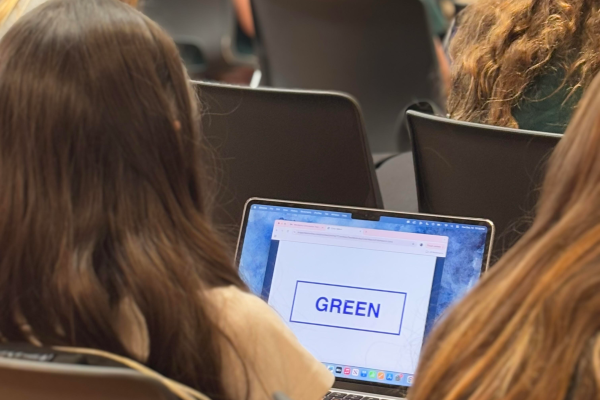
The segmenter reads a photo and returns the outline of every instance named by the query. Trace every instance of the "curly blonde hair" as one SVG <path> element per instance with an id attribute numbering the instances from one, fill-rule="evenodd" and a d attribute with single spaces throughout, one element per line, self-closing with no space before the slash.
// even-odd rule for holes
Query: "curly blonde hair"
<path id="1" fill-rule="evenodd" d="M 557 91 L 568 85 L 567 91 L 571 96 L 577 89 L 586 88 L 599 68 L 600 58 L 600 0 L 480 0 L 465 9 L 459 19 L 459 27 L 450 47 L 450 56 L 452 60 L 452 87 L 447 106 L 450 117 L 456 119 L 512 127 L 519 127 L 511 112 L 537 77 L 550 72 L 550 67 L 562 71 L 563 81 Z"/>

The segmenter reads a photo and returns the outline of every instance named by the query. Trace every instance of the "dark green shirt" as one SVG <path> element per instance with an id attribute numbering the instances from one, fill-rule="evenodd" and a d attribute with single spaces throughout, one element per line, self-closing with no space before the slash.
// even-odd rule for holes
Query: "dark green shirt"
<path id="1" fill-rule="evenodd" d="M 424 5 L 429 22 L 430 27 L 433 35 L 438 36 L 445 34 L 448 26 L 448 22 L 444 16 L 441 10 L 438 0 L 422 0 L 423 5 Z"/>
<path id="2" fill-rule="evenodd" d="M 526 91 L 519 104 L 512 109 L 512 114 L 521 129 L 555 133 L 564 133 L 576 106 L 581 98 L 583 90 L 579 88 L 569 97 L 571 90 L 571 86 L 566 84 L 558 90 L 561 85 L 564 78 L 564 71 L 560 70 L 554 70 L 551 73 L 542 75 L 535 80 L 530 89 Z"/>

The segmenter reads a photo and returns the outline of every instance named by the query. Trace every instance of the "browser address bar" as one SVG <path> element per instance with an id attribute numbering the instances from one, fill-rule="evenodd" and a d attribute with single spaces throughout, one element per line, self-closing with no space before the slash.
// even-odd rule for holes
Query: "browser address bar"
<path id="1" fill-rule="evenodd" d="M 408 240 L 397 240 L 381 239 L 372 237 L 358 236 L 341 235 L 333 233 L 306 231 L 301 230 L 299 231 L 295 230 L 291 232 L 298 235 L 309 236 L 315 236 L 320 237 L 335 238 L 345 240 L 356 240 L 396 245 L 410 247 L 416 247 L 418 246 L 417 242 L 412 241 Z"/>

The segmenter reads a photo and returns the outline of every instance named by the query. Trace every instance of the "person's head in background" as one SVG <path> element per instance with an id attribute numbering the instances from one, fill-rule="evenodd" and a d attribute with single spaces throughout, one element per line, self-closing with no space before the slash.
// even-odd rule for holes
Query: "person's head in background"
<path id="1" fill-rule="evenodd" d="M 587 87 L 600 66 L 598 51 L 600 47 L 600 2 L 596 0 L 478 0 L 466 8 L 457 19 L 457 31 L 450 45 L 452 87 L 447 105 L 449 116 L 454 119 L 503 126 L 563 133 L 566 126 L 583 92 Z"/>
<path id="2" fill-rule="evenodd" d="M 20 17 L 34 8 L 44 3 L 49 0 L 0 0 L 0 39 Z M 139 0 L 119 0 L 134 7 L 138 7 Z"/>
<path id="3" fill-rule="evenodd" d="M 231 285 L 243 288 L 226 248 L 212 230 L 206 196 L 206 177 L 200 164 L 203 154 L 196 101 L 174 43 L 159 27 L 135 9 L 116 0 L 52 0 L 21 18 L 0 42 L 0 340 L 96 348 L 140 360 L 158 372 L 204 392 L 216 399 L 226 397 L 221 383 L 221 363 L 215 342 L 217 333 L 207 316 L 203 289 Z"/>
<path id="4" fill-rule="evenodd" d="M 600 397 L 600 156 L 600 74 L 592 82 L 562 140 L 552 155 L 533 226 L 519 242 L 497 263 L 472 292 L 446 315 L 427 341 L 409 398 L 413 400 L 503 400 L 516 399 L 571 400 L 596 399 Z"/>

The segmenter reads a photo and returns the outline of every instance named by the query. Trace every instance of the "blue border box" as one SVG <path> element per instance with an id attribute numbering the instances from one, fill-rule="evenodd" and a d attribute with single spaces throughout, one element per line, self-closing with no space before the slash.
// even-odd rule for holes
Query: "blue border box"
<path id="1" fill-rule="evenodd" d="M 323 283 L 306 281 L 299 280 L 296 283 L 289 321 L 294 323 L 335 328 L 342 329 L 359 331 L 383 334 L 398 336 L 400 335 L 402 326 L 406 303 L 407 293 L 405 292 L 398 292 L 394 291 L 365 288 L 341 285 Z M 398 294 L 404 294 L 404 300 L 402 312 L 399 329 L 398 333 L 394 333 L 377 331 L 339 326 L 305 322 L 301 321 L 296 321 L 292 319 L 295 303 L 298 285 L 300 283 L 346 288 L 363 290 L 380 292 Z"/>

